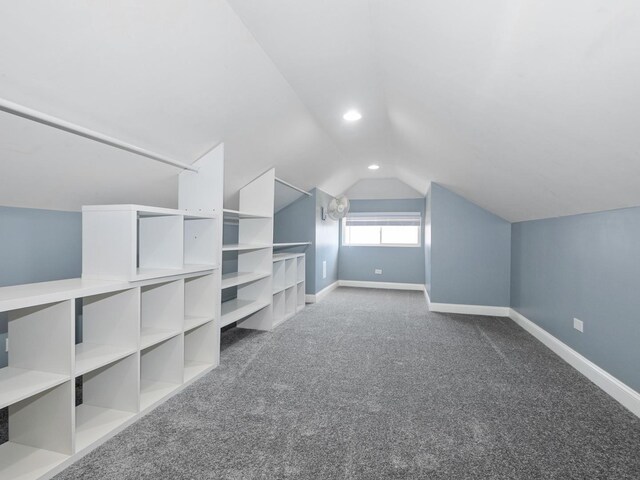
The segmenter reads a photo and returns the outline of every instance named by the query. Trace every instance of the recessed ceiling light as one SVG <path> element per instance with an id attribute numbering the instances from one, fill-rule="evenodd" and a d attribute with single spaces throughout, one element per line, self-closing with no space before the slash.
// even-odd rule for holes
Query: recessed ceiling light
<path id="1" fill-rule="evenodd" d="M 371 170 L 378 170 L 380 168 L 379 165 L 376 164 L 372 164 L 368 166 L 368 169 Z"/>
<path id="2" fill-rule="evenodd" d="M 362 117 L 361 113 L 356 110 L 349 110 L 343 115 L 343 119 L 347 121 L 352 122 L 360 120 Z"/>

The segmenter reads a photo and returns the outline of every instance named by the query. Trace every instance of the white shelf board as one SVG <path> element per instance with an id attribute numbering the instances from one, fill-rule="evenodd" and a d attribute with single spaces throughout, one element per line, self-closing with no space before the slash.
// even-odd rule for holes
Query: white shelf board
<path id="1" fill-rule="evenodd" d="M 273 254 L 273 262 L 282 261 L 282 260 L 298 258 L 298 257 L 302 257 L 306 254 L 302 253 L 277 253 Z"/>
<path id="2" fill-rule="evenodd" d="M 141 411 L 152 406 L 167 396 L 180 387 L 180 385 L 165 382 L 141 380 L 141 386 L 140 407 Z"/>
<path id="3" fill-rule="evenodd" d="M 38 305 L 42 305 L 77 298 L 124 290 L 132 287 L 127 282 L 119 281 L 98 280 L 78 278 L 64 280 L 35 283 L 0 288 L 0 311 L 6 311 Z"/>
<path id="4" fill-rule="evenodd" d="M 61 453 L 36 448 L 12 442 L 6 442 L 0 446 L 0 478 L 4 479 L 23 480 L 34 480 L 40 478 L 52 469 L 59 465 L 69 458 L 69 456 Z"/>
<path id="5" fill-rule="evenodd" d="M 185 264 L 182 268 L 178 269 L 154 268 L 138 268 L 133 280 L 136 281 L 144 280 L 188 274 L 202 272 L 211 271 L 218 267 L 217 265 L 203 265 Z"/>
<path id="6" fill-rule="evenodd" d="M 273 291 L 273 295 L 275 295 L 282 292 L 287 288 L 283 286 L 280 287 L 276 288 Z"/>
<path id="7" fill-rule="evenodd" d="M 304 278 L 303 280 L 298 280 L 297 283 L 298 285 L 305 282 Z"/>
<path id="8" fill-rule="evenodd" d="M 227 217 L 243 219 L 268 219 L 273 218 L 270 216 L 262 215 L 253 213 L 235 210 L 227 209 L 223 209 L 224 216 Z"/>
<path id="9" fill-rule="evenodd" d="M 54 387 L 70 380 L 70 376 L 61 374 L 53 373 L 9 367 L 0 369 L 0 409 L 8 406 Z"/>
<path id="10" fill-rule="evenodd" d="M 82 450 L 109 433 L 136 415 L 134 413 L 82 404 L 76 408 L 76 452 Z"/>
<path id="11" fill-rule="evenodd" d="M 103 366 L 107 365 L 134 353 L 138 350 L 134 348 L 125 348 L 117 346 L 88 343 L 81 343 L 75 345 L 75 360 L 76 364 L 75 371 L 75 375 L 79 376 Z"/>
<path id="12" fill-rule="evenodd" d="M 263 249 L 272 248 L 272 244 L 223 244 L 222 251 L 233 251 L 252 250 L 256 250 Z"/>
<path id="13" fill-rule="evenodd" d="M 181 333 L 180 330 L 167 329 L 161 328 L 145 327 L 141 329 L 140 344 L 140 348 L 141 350 L 145 349 L 169 339 Z"/>
<path id="14" fill-rule="evenodd" d="M 269 277 L 272 273 L 258 272 L 235 272 L 222 275 L 221 288 L 223 289 L 256 281 L 265 278 Z"/>
<path id="15" fill-rule="evenodd" d="M 271 303 L 267 301 L 259 301 L 241 300 L 236 298 L 222 303 L 221 311 L 222 311 L 220 327 L 224 327 L 262 309 Z"/>
<path id="16" fill-rule="evenodd" d="M 114 204 L 110 205 L 90 205 L 82 207 L 82 211 L 129 211 L 136 212 L 141 216 L 145 217 L 158 216 L 170 216 L 175 215 L 182 216 L 193 219 L 198 218 L 216 218 L 217 214 L 212 214 L 200 213 L 196 214 L 192 211 L 165 208 L 159 207 L 145 206 L 134 204 Z"/>
<path id="17" fill-rule="evenodd" d="M 291 242 L 287 243 L 274 243 L 273 246 L 274 249 L 281 248 L 287 248 L 301 246 L 307 246 L 311 244 L 311 242 Z"/>
<path id="18" fill-rule="evenodd" d="M 294 283 L 287 284 L 285 287 L 285 290 L 288 289 L 292 288 L 296 286 L 296 282 L 292 282 Z"/>
<path id="19" fill-rule="evenodd" d="M 205 324 L 211 321 L 213 321 L 213 317 L 197 316 L 189 315 L 185 315 L 184 326 L 184 331 L 186 332 Z"/>
<path id="20" fill-rule="evenodd" d="M 213 364 L 203 362 L 193 361 L 185 361 L 184 368 L 184 380 L 185 382 L 189 381 L 204 372 L 208 369 L 213 367 Z"/>

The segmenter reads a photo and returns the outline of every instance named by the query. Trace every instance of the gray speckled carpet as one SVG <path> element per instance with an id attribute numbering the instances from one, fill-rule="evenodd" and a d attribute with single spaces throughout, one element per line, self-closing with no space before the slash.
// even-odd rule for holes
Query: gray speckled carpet
<path id="1" fill-rule="evenodd" d="M 341 288 L 270 333 L 232 329 L 223 335 L 222 363 L 220 367 L 60 474 L 56 479 L 351 479 L 408 478 L 451 479 L 640 479 L 640 421 L 508 319 L 428 313 L 422 293 Z"/>

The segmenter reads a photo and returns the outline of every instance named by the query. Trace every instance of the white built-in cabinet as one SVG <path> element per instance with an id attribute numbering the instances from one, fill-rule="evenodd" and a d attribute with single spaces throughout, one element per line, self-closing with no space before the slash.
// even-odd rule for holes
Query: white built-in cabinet
<path id="1" fill-rule="evenodd" d="M 273 254 L 277 250 L 310 245 L 307 241 L 283 244 L 274 244 L 274 212 L 308 193 L 277 178 L 272 168 L 239 190 L 239 210 L 224 210 L 225 225 L 238 225 L 238 244 L 222 244 L 223 257 L 237 259 L 237 269 L 222 272 L 222 282 L 221 327 L 235 323 L 242 328 L 270 330 L 304 308 L 305 290 L 304 273 L 305 253 Z"/>
<path id="2" fill-rule="evenodd" d="M 179 210 L 133 205 L 83 206 L 83 278 L 0 288 L 0 312 L 8 312 L 8 366 L 0 369 L 0 408 L 9 407 L 9 441 L 0 445 L 0 479 L 32 479 L 49 478 L 199 377 L 217 366 L 219 361 L 222 218 L 223 146 L 218 146 L 194 164 L 200 171 L 180 173 Z M 76 403 L 77 384 L 82 386 L 81 402 Z"/>

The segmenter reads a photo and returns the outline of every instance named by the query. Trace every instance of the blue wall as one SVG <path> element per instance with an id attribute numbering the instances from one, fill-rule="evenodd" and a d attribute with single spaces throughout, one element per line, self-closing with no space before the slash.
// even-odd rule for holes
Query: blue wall
<path id="1" fill-rule="evenodd" d="M 82 252 L 81 231 L 81 214 L 77 212 L 67 212 L 7 207 L 0 207 L 0 287 L 21 284 L 55 280 L 78 277 L 81 275 Z M 4 348 L 7 329 L 7 315 L 0 312 L 0 367 L 6 366 L 6 353 Z"/>
<path id="2" fill-rule="evenodd" d="M 343 280 L 366 281 L 421 284 L 425 283 L 425 251 L 423 246 L 415 247 L 390 247 L 346 246 L 340 245 L 339 278 Z M 351 212 L 419 212 L 424 219 L 425 199 L 419 199 L 377 200 L 352 200 L 350 208 Z M 373 270 L 380 267 L 383 271 L 383 275 L 375 275 Z"/>
<path id="3" fill-rule="evenodd" d="M 315 203 L 315 284 L 314 294 L 318 292 L 337 281 L 339 268 L 339 254 L 340 222 L 328 218 L 322 221 L 321 214 L 321 207 L 326 208 L 333 197 L 320 189 L 314 189 Z M 326 274 L 326 278 L 323 278 L 323 261 L 327 262 Z"/>
<path id="4" fill-rule="evenodd" d="M 430 298 L 432 302 L 437 303 L 495 306 L 510 306 L 511 224 L 505 220 L 437 184 L 431 183 L 431 281 Z"/>
<path id="5" fill-rule="evenodd" d="M 518 223 L 512 225 L 511 304 L 513 308 L 551 334 L 634 389 L 640 392 L 640 207 L 621 210 Z M 584 334 L 573 329 L 574 316 L 584 321 Z"/>
<path id="6" fill-rule="evenodd" d="M 274 221 L 274 242 L 279 243 L 306 241 L 312 241 L 311 245 L 305 249 L 289 249 L 283 251 L 298 251 L 306 253 L 306 294 L 315 294 L 337 280 L 339 243 L 339 227 L 337 222 L 328 219 L 324 222 L 321 218 L 321 207 L 326 207 L 333 197 L 320 189 L 312 189 L 312 197 L 304 196 L 275 214 Z M 327 278 L 322 278 L 322 261 L 327 261 Z"/>

